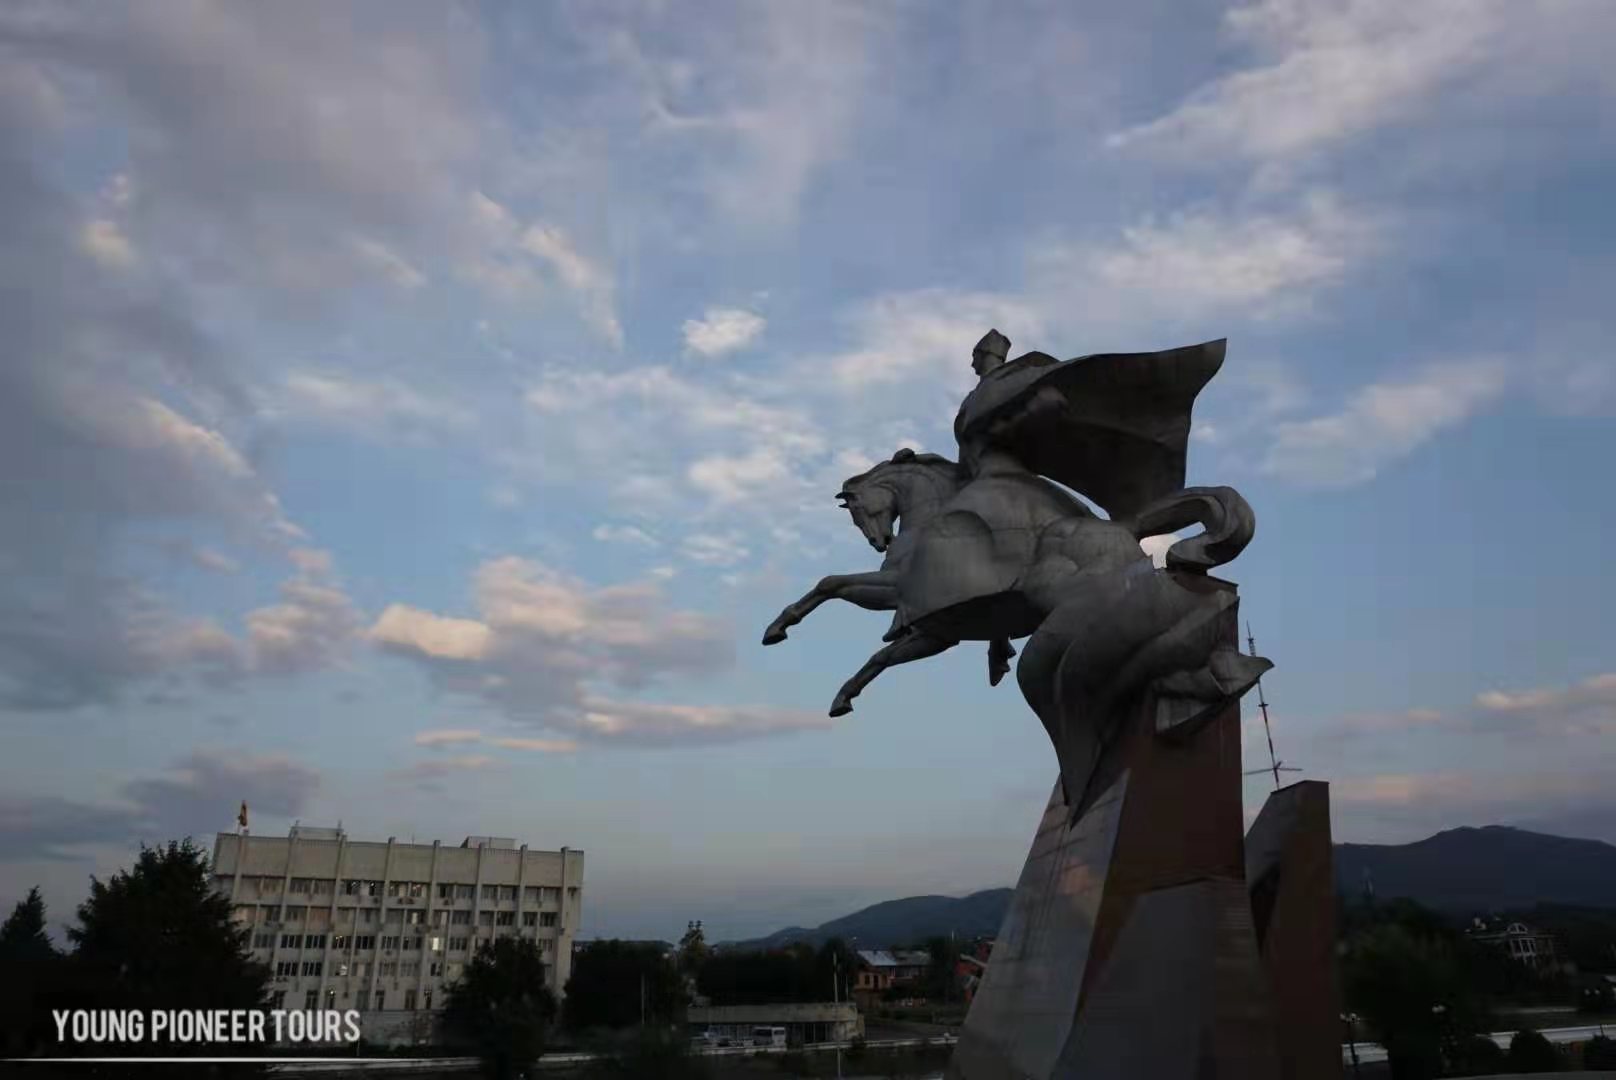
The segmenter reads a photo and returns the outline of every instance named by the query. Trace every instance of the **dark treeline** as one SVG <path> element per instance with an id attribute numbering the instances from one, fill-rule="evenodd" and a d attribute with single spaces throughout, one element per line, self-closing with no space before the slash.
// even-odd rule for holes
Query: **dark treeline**
<path id="1" fill-rule="evenodd" d="M 797 945 L 778 950 L 764 951 L 719 950 L 710 954 L 696 970 L 696 990 L 715 1005 L 739 1005 L 829 1001 L 836 997 L 847 1001 L 856 969 L 856 955 L 842 942 L 833 940 L 816 949 L 808 945 Z"/>

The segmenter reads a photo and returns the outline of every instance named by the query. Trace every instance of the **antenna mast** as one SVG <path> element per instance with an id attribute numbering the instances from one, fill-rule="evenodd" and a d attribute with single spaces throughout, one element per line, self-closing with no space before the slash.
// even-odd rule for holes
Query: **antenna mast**
<path id="1" fill-rule="evenodd" d="M 1254 775 L 1265 772 L 1272 772 L 1276 791 L 1281 787 L 1279 773 L 1283 771 L 1298 772 L 1303 770 L 1292 767 L 1286 767 L 1283 761 L 1278 759 L 1275 752 L 1268 709 L 1260 678 L 1256 682 L 1259 705 L 1263 722 L 1271 764 L 1269 768 L 1249 771 L 1246 775 Z M 1254 637 L 1249 620 L 1247 638 L 1250 655 L 1257 656 Z"/>

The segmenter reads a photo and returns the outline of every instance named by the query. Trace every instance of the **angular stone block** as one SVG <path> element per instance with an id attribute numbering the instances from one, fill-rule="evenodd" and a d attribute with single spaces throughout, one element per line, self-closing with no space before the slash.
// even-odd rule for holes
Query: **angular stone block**
<path id="1" fill-rule="evenodd" d="M 1326 1080 L 1342 1076 L 1340 1000 L 1336 958 L 1335 891 L 1328 783 L 1303 780 L 1271 794 L 1246 837 L 1246 873 L 1259 949 L 1274 994 L 1284 1080 Z"/>

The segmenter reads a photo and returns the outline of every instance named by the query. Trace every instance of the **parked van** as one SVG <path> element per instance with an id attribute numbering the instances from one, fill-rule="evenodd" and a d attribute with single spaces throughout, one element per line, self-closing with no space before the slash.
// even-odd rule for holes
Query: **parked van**
<path id="1" fill-rule="evenodd" d="M 777 1026 L 771 1027 L 759 1026 L 753 1028 L 751 1032 L 751 1042 L 754 1047 L 776 1047 L 783 1048 L 787 1046 L 787 1033 L 784 1027 Z"/>

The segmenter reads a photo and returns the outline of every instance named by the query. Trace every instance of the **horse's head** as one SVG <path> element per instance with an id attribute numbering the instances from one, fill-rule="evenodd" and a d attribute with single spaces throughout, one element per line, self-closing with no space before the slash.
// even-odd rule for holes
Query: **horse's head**
<path id="1" fill-rule="evenodd" d="M 869 543 L 877 552 L 885 552 L 893 540 L 898 522 L 907 514 L 912 518 L 917 507 L 923 503 L 935 507 L 958 486 L 955 462 L 933 454 L 919 454 L 908 448 L 897 451 L 893 458 L 845 481 L 837 496 Z"/>

